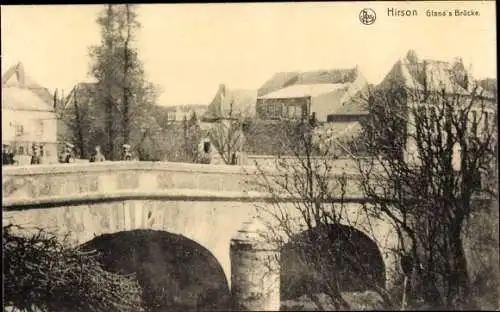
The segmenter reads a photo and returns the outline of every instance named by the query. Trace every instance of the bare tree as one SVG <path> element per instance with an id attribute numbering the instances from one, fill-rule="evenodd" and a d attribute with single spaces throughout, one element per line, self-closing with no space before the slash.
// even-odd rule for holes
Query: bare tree
<path id="1" fill-rule="evenodd" d="M 257 174 L 250 176 L 248 183 L 250 189 L 267 193 L 270 197 L 269 202 L 258 206 L 259 217 L 267 226 L 266 239 L 281 249 L 281 270 L 293 270 L 294 274 L 282 274 L 281 281 L 282 300 L 305 296 L 314 302 L 319 309 L 348 309 L 352 306 L 344 297 L 345 291 L 375 291 L 381 298 L 383 308 L 392 307 L 391 299 L 385 289 L 385 271 L 374 269 L 372 264 L 382 260 L 376 246 L 370 250 L 369 245 L 373 242 L 351 226 L 355 225 L 358 220 L 351 220 L 348 209 L 346 193 L 350 191 L 349 178 L 347 173 L 336 170 L 330 147 L 319 149 L 314 142 L 314 127 L 305 121 L 296 123 L 294 134 L 288 138 L 294 144 L 283 144 L 292 147 L 292 157 L 284 158 L 278 157 L 274 166 L 270 168 L 257 164 Z"/>
<path id="2" fill-rule="evenodd" d="M 242 119 L 235 117 L 228 117 L 230 118 L 221 119 L 216 122 L 210 130 L 209 135 L 211 142 L 220 155 L 225 164 L 235 164 L 236 153 L 241 152 L 243 147 L 244 142 L 243 123 Z"/>
<path id="3" fill-rule="evenodd" d="M 456 309 L 467 308 L 471 302 L 471 290 L 463 244 L 463 235 L 467 222 L 473 213 L 480 209 L 476 203 L 478 198 L 492 199 L 498 187 L 490 182 L 495 174 L 494 164 L 497 141 L 493 115 L 494 105 L 477 86 L 473 88 L 465 75 L 456 75 L 451 78 L 452 84 L 444 85 L 447 77 L 431 76 L 424 71 L 420 89 L 418 81 L 414 81 L 415 88 L 393 82 L 370 92 L 366 100 L 370 116 L 364 124 L 365 137 L 362 147 L 374 157 L 358 161 L 363 191 L 373 204 L 369 209 L 372 214 L 392 221 L 398 231 L 403 250 L 407 253 L 413 276 L 409 299 L 411 303 L 424 302 L 422 307 Z M 439 81 L 439 89 L 430 81 Z M 361 146 L 353 146 L 354 151 Z"/>

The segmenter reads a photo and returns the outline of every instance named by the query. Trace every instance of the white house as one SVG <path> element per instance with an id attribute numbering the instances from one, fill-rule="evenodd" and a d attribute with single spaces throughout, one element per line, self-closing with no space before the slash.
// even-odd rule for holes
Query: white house
<path id="1" fill-rule="evenodd" d="M 42 149 L 43 162 L 57 162 L 57 120 L 54 108 L 52 104 L 52 97 L 49 91 L 32 80 L 26 75 L 22 64 L 20 63 L 10 68 L 2 77 L 2 144 L 9 144 L 14 151 L 20 163 L 26 163 L 30 159 L 33 143 L 41 145 Z"/>

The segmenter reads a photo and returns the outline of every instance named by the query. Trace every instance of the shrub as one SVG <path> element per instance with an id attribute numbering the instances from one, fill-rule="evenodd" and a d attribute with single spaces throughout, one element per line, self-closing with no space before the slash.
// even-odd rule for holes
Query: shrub
<path id="1" fill-rule="evenodd" d="M 17 235 L 13 230 L 20 227 L 12 225 L 3 226 L 3 254 L 4 270 L 3 274 L 4 290 L 4 307 L 8 306 L 21 311 L 63 312 L 76 311 L 103 311 L 110 312 L 143 311 L 141 307 L 141 290 L 134 276 L 124 276 L 108 272 L 102 268 L 95 256 L 95 252 L 82 252 L 79 248 L 69 247 L 65 240 L 58 240 L 56 235 L 40 230 L 30 236 Z"/>

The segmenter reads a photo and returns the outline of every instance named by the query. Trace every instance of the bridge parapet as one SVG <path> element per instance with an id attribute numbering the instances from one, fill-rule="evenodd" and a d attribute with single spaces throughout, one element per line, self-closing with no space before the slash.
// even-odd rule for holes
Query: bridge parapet
<path id="1" fill-rule="evenodd" d="M 246 197 L 254 201 L 266 196 L 257 189 L 250 187 L 248 182 L 256 178 L 257 172 L 255 166 L 237 166 L 196 164 L 161 162 L 128 162 L 113 162 L 70 164 L 58 164 L 4 168 L 2 185 L 3 195 L 3 207 L 10 207 L 29 203 L 34 204 L 55 201 L 87 200 L 107 198 L 139 196 L 156 197 L 168 196 L 187 197 L 216 197 L 241 200 Z M 361 193 L 358 188 L 351 186 L 346 196 L 359 197 Z M 273 174 L 272 170 L 268 171 Z"/>

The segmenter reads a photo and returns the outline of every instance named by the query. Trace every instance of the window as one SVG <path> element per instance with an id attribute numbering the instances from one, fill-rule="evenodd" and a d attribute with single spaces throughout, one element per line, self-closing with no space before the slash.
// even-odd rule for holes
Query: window
<path id="1" fill-rule="evenodd" d="M 277 118 L 281 117 L 281 103 L 273 102 L 271 102 L 267 104 L 267 114 L 269 118 Z"/>
<path id="2" fill-rule="evenodd" d="M 43 120 L 39 120 L 37 124 L 36 133 L 37 136 L 43 136 L 44 132 L 44 124 Z"/>
<path id="3" fill-rule="evenodd" d="M 203 147 L 204 154 L 205 153 L 209 153 L 211 149 L 211 143 L 209 142 L 204 142 Z"/>
<path id="4" fill-rule="evenodd" d="M 19 146 L 18 149 L 18 154 L 23 155 L 25 154 L 25 151 L 24 146 Z"/>
<path id="5" fill-rule="evenodd" d="M 483 112 L 482 115 L 483 115 L 482 118 L 484 127 L 484 131 L 485 130 L 489 129 L 489 116 L 488 112 Z"/>
<path id="6" fill-rule="evenodd" d="M 301 106 L 294 103 L 294 104 L 287 106 L 287 118 L 294 119 L 300 119 L 302 116 L 302 111 Z"/>
<path id="7" fill-rule="evenodd" d="M 176 112 L 174 111 L 169 111 L 167 114 L 167 120 L 170 121 L 175 121 L 176 119 Z"/>
<path id="8" fill-rule="evenodd" d="M 15 125 L 15 135 L 18 136 L 22 136 L 24 133 L 24 129 L 23 125 Z"/>
<path id="9" fill-rule="evenodd" d="M 272 118 L 273 116 L 274 118 L 274 114 L 275 108 L 274 110 L 275 103 L 273 102 L 271 102 L 267 104 L 267 115 Z"/>
<path id="10" fill-rule="evenodd" d="M 292 119 L 296 117 L 297 106 L 293 105 L 291 105 L 287 107 L 287 114 L 288 112 L 287 117 L 291 119 Z"/>

